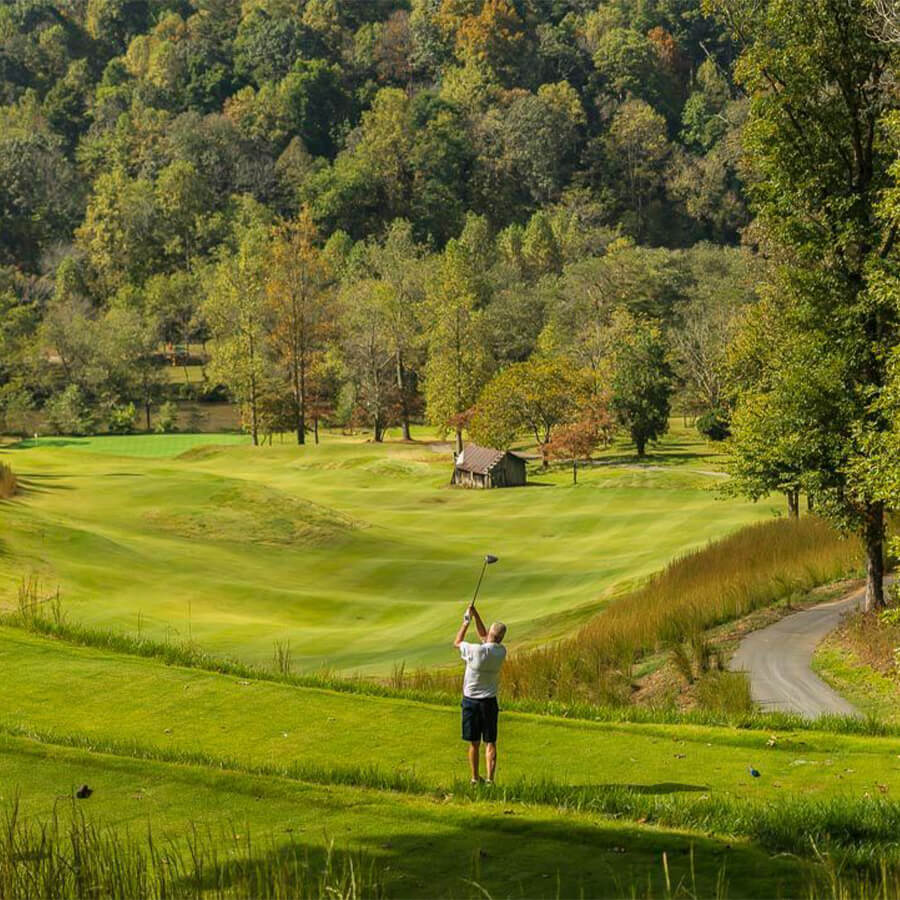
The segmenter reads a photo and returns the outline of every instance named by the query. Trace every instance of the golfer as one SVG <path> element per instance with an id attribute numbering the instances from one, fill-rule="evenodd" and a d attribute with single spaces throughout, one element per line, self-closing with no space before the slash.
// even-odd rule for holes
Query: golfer
<path id="1" fill-rule="evenodd" d="M 502 644 L 507 629 L 505 624 L 496 621 L 487 630 L 478 612 L 471 604 L 467 609 L 454 643 L 466 665 L 463 688 L 462 709 L 462 739 L 469 742 L 468 753 L 472 784 L 480 784 L 482 780 L 479 775 L 479 754 L 481 741 L 485 742 L 486 783 L 493 784 L 497 759 L 498 709 L 497 694 L 500 671 L 506 656 L 506 649 Z M 478 644 L 465 642 L 465 636 L 473 618 L 482 643 Z"/>

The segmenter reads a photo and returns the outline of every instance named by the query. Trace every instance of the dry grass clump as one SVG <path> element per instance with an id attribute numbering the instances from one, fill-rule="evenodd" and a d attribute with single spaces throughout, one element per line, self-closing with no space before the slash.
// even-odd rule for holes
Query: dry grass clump
<path id="1" fill-rule="evenodd" d="M 728 537 L 676 559 L 641 588 L 612 603 L 572 637 L 551 646 L 511 656 L 504 669 L 504 695 L 567 702 L 583 701 L 605 705 L 627 703 L 631 694 L 632 664 L 642 656 L 685 644 L 695 645 L 706 629 L 743 616 L 759 608 L 801 594 L 818 585 L 837 580 L 858 569 L 862 558 L 858 542 L 842 536 L 823 520 L 811 515 L 798 520 L 778 519 L 744 528 Z M 415 687 L 450 689 L 440 679 L 458 681 L 455 673 L 414 674 Z"/>
<path id="2" fill-rule="evenodd" d="M 11 468 L 4 463 L 0 463 L 0 499 L 10 498 L 17 493 L 18 487 L 17 479 Z"/>

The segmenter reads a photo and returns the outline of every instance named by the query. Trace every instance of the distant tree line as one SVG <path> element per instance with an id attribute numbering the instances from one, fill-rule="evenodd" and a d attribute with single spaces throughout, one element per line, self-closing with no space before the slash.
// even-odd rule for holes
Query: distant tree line
<path id="1" fill-rule="evenodd" d="M 424 419 L 461 441 L 464 433 L 503 446 L 528 436 L 548 458 L 587 455 L 621 427 L 640 453 L 664 431 L 674 402 L 712 438 L 729 438 L 734 490 L 754 498 L 781 490 L 797 515 L 802 497 L 866 544 L 870 605 L 881 604 L 886 512 L 900 503 L 900 402 L 897 149 L 900 144 L 896 4 L 855 0 L 366 0 L 19 0 L 0 9 L 0 426 L 18 431 L 34 410 L 56 431 L 171 425 L 173 391 L 160 364 L 161 346 L 205 343 L 210 358 L 201 392 L 233 398 L 255 442 L 277 430 L 315 441 L 319 422 L 363 425 L 380 441 L 386 428 Z"/>

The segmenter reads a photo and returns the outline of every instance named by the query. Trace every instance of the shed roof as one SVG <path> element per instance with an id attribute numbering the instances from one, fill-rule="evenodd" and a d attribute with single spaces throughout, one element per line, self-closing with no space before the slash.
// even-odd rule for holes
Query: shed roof
<path id="1" fill-rule="evenodd" d="M 465 471 L 475 474 L 486 474 L 504 458 L 506 451 L 483 447 L 468 443 L 456 459 L 456 468 Z"/>

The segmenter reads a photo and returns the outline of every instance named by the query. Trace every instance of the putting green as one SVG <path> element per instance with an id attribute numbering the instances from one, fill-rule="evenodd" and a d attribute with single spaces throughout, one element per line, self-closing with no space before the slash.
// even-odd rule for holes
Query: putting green
<path id="1" fill-rule="evenodd" d="M 513 645 L 556 637 L 593 614 L 618 591 L 658 569 L 676 555 L 772 513 L 772 505 L 720 500 L 715 493 L 714 460 L 704 442 L 677 428 L 647 465 L 635 466 L 624 447 L 611 450 L 573 486 L 569 470 L 546 474 L 535 468 L 528 488 L 480 492 L 449 488 L 450 448 L 429 442 L 376 444 L 328 434 L 321 445 L 223 446 L 241 436 L 189 435 L 31 441 L 0 453 L 18 475 L 25 491 L 0 507 L 4 528 L 0 540 L 0 594 L 13 606 L 19 579 L 35 571 L 51 592 L 58 584 L 70 619 L 170 639 L 192 639 L 210 651 L 268 664 L 276 641 L 290 643 L 295 671 L 322 669 L 384 673 L 401 660 L 410 665 L 452 662 L 451 637 L 486 550 L 502 557 L 484 582 L 483 614 L 507 621 Z"/>

